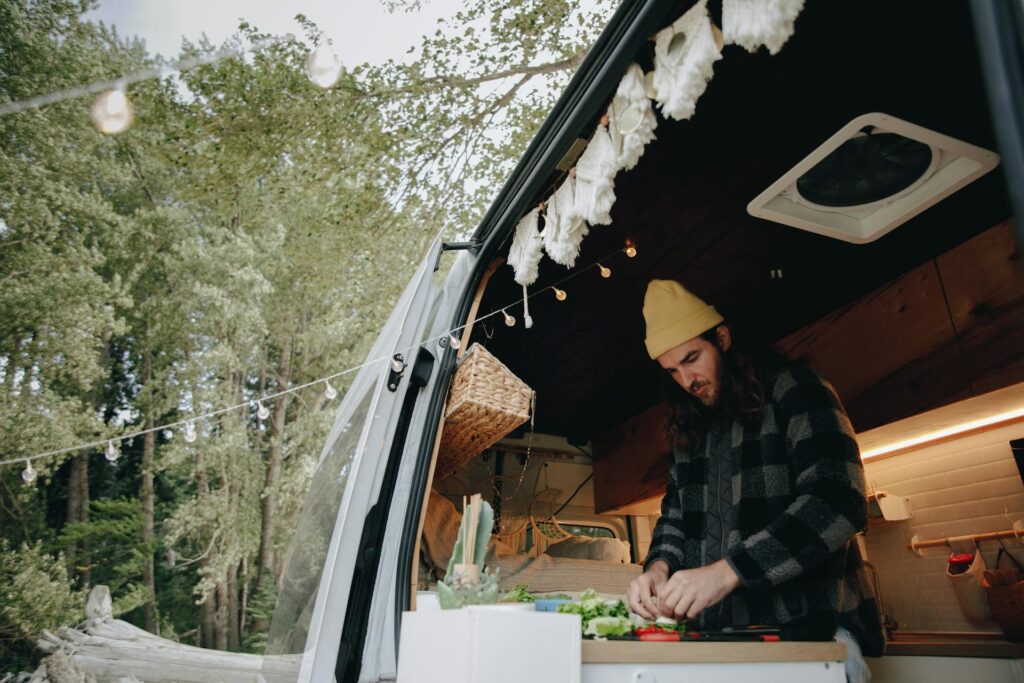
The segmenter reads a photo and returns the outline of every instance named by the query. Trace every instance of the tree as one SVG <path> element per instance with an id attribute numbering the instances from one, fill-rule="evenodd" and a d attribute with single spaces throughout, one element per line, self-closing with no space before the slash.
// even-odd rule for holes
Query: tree
<path id="1" fill-rule="evenodd" d="M 66 607 L 91 580 L 109 582 L 124 616 L 152 630 L 225 650 L 259 646 L 288 543 L 334 410 L 323 382 L 266 402 L 270 417 L 260 420 L 251 402 L 360 364 L 425 248 L 440 230 L 448 237 L 471 230 L 599 29 L 611 2 L 583 10 L 564 0 L 474 0 L 421 44 L 409 61 L 348 68 L 335 88 L 323 91 L 306 80 L 303 67 L 309 45 L 324 40 L 315 25 L 298 16 L 306 40 L 270 36 L 243 22 L 232 44 L 246 55 L 202 66 L 180 75 L 130 85 L 136 125 L 118 137 L 103 137 L 89 124 L 81 98 L 0 119 L 0 410 L 0 453 L 5 459 L 145 429 L 147 434 L 123 444 L 121 461 L 110 467 L 92 451 L 40 461 L 41 485 L 24 488 L 14 467 L 0 472 L 0 536 L 27 556 L 67 557 L 74 575 L 47 574 Z M 127 72 L 152 62 L 140 45 L 81 19 L 90 2 L 0 0 L 0 99 L 14 100 Z M 230 405 L 244 406 L 194 423 L 200 438 L 189 444 L 180 429 L 156 432 L 156 425 L 192 419 Z M 184 45 L 184 56 L 208 57 L 220 48 L 204 42 Z M 343 393 L 351 374 L 332 382 Z M 19 546 L 36 538 L 49 545 Z"/>

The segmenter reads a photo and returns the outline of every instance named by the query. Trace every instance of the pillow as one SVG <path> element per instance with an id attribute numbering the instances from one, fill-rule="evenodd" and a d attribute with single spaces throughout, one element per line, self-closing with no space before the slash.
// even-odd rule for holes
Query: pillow
<path id="1" fill-rule="evenodd" d="M 561 557 L 623 563 L 630 563 L 630 547 L 628 543 L 612 538 L 594 538 L 583 536 L 572 536 L 567 539 L 551 545 L 546 549 L 545 554 L 555 557 Z"/>
<path id="2" fill-rule="evenodd" d="M 459 534 L 462 516 L 456 505 L 443 495 L 431 489 L 429 496 L 427 510 L 424 521 L 422 534 L 423 550 L 429 565 L 440 579 L 444 577 Z M 502 557 L 516 554 L 514 549 L 492 535 L 489 541 L 486 563 L 494 557 Z"/>
<path id="3" fill-rule="evenodd" d="M 422 540 L 429 563 L 438 572 L 438 576 L 443 578 L 457 539 L 462 516 L 453 503 L 449 499 L 431 489 L 429 496 L 427 510 L 423 526 Z"/>

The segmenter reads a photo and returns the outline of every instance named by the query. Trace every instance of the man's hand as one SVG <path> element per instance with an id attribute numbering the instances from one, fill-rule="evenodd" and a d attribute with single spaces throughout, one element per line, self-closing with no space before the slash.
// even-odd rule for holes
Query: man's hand
<path id="1" fill-rule="evenodd" d="M 719 560 L 710 565 L 695 569 L 678 571 L 657 591 L 659 606 L 658 615 L 678 619 L 693 619 L 703 610 L 718 603 L 740 585 L 739 577 L 725 560 Z M 630 590 L 631 597 L 633 585 Z"/>
<path id="2" fill-rule="evenodd" d="M 630 609 L 637 614 L 649 620 L 655 620 L 659 613 L 659 606 L 657 597 L 668 580 L 668 566 L 666 562 L 659 560 L 652 563 L 648 570 L 631 582 L 627 592 L 627 597 Z"/>

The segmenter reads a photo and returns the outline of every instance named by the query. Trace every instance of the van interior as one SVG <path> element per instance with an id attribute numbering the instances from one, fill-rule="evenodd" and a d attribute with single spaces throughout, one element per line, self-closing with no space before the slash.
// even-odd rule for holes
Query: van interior
<path id="1" fill-rule="evenodd" d="M 462 350 L 480 343 L 536 392 L 535 417 L 446 477 L 433 479 L 423 520 L 416 586 L 425 591 L 444 574 L 464 496 L 479 492 L 497 511 L 491 552 L 502 569 L 502 589 L 524 582 L 532 592 L 575 592 L 590 588 L 618 595 L 641 570 L 666 483 L 669 448 L 664 429 L 663 373 L 646 355 L 641 305 L 651 278 L 676 279 L 721 311 L 727 322 L 811 365 L 835 386 L 859 435 L 872 501 L 872 522 L 862 542 L 876 573 L 893 642 L 973 637 L 983 656 L 997 656 L 1002 634 L 995 620 L 965 613 L 946 576 L 947 538 L 1009 530 L 1024 514 L 1024 484 L 1007 443 L 1024 435 L 1024 368 L 1024 278 L 968 4 L 854 3 L 808 2 L 786 46 L 776 56 L 728 46 L 691 120 L 658 119 L 656 136 L 634 169 L 617 175 L 611 226 L 591 226 L 574 269 L 543 259 L 530 295 L 531 329 L 523 326 L 523 291 L 500 258 L 480 283 L 479 307 L 468 321 Z M 842 149 L 809 169 L 797 166 L 849 124 L 868 114 L 884 114 L 869 121 L 902 121 L 938 136 L 921 142 L 896 134 L 879 135 L 875 123 L 855 124 Z M 961 163 L 951 158 L 963 144 L 985 159 L 962 162 L 972 178 L 932 200 L 907 197 Z M 535 199 L 539 205 L 568 172 L 599 119 L 595 117 Z M 890 210 L 884 235 L 836 236 L 880 207 Z M 992 565 L 1001 545 L 1024 560 L 1020 539 L 1006 536 L 973 541 Z M 980 414 L 995 421 L 931 439 L 928 434 Z M 759 208 L 790 205 L 803 228 L 781 222 Z M 751 204 L 785 176 L 790 195 Z M 883 514 L 878 498 L 906 502 L 904 513 Z M 634 55 L 645 71 L 651 69 L 652 45 Z M 503 310 L 517 319 L 513 326 L 485 314 Z M 720 24 L 720 3 L 711 3 L 712 18 Z"/>

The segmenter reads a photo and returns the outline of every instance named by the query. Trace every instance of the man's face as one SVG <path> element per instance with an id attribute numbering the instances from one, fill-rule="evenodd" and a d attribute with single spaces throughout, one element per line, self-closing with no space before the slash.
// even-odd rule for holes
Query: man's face
<path id="1" fill-rule="evenodd" d="M 728 327 L 720 326 L 716 329 L 720 347 L 715 345 L 700 337 L 695 338 L 659 355 L 656 361 L 673 379 L 677 384 L 707 407 L 713 407 L 717 404 L 721 394 L 722 376 L 722 350 L 727 350 L 732 342 Z"/>

